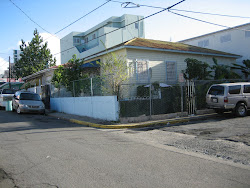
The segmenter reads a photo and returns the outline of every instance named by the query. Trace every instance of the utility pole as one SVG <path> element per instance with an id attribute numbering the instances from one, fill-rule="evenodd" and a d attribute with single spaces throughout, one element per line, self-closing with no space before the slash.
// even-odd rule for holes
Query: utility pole
<path id="1" fill-rule="evenodd" d="M 9 89 L 11 89 L 10 78 L 11 80 L 11 69 L 10 56 L 9 57 Z"/>

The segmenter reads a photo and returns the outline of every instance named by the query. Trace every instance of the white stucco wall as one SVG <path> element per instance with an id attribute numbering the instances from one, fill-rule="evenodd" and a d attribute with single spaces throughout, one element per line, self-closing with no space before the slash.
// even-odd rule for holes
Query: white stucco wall
<path id="1" fill-rule="evenodd" d="M 94 97 L 75 97 L 55 98 L 51 98 L 50 101 L 51 110 L 54 110 L 60 112 L 77 115 L 81 116 L 85 116 L 111 121 L 118 121 L 119 119 L 119 104 L 117 100 L 117 96 L 96 96 Z"/>

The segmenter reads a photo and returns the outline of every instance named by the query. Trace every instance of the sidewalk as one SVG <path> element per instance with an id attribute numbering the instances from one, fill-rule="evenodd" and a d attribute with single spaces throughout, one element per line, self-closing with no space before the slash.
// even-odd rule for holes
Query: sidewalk
<path id="1" fill-rule="evenodd" d="M 209 117 L 217 115 L 215 114 L 217 113 L 211 113 L 202 115 L 198 115 L 185 117 L 175 118 L 160 120 L 148 121 L 137 123 L 132 123 L 122 124 L 118 122 L 110 122 L 98 119 L 96 119 L 88 117 L 75 115 L 63 113 L 55 112 L 51 112 L 47 111 L 46 113 L 47 115 L 68 121 L 78 124 L 91 127 L 109 129 L 113 129 L 134 128 L 150 127 L 157 126 L 164 126 L 164 125 L 181 123 L 198 120 L 205 119 Z"/>

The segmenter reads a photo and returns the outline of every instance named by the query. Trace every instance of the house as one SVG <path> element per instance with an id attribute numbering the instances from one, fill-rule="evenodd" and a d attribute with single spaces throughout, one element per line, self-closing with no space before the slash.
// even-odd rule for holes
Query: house
<path id="1" fill-rule="evenodd" d="M 22 80 L 26 83 L 20 88 L 23 89 L 28 89 L 28 90 L 39 94 L 43 100 L 45 104 L 45 107 L 48 108 L 50 107 L 50 86 L 52 78 L 53 78 L 54 72 L 57 68 L 57 66 L 53 66 L 53 67 L 48 68 L 40 71 L 28 76 L 22 78 Z"/>
<path id="2" fill-rule="evenodd" d="M 213 66 L 213 62 L 212 58 L 214 57 L 220 62 L 226 65 L 230 65 L 236 61 L 236 59 L 241 57 L 240 55 L 209 49 L 199 47 L 181 43 L 175 42 L 170 42 L 155 40 L 140 38 L 135 38 L 133 39 L 111 48 L 84 58 L 86 65 L 96 60 L 100 61 L 104 61 L 107 53 L 112 52 L 116 53 L 117 55 L 121 55 L 125 56 L 128 64 L 133 64 L 133 71 L 130 76 L 129 83 L 148 83 L 149 79 L 149 68 L 152 68 L 152 82 L 156 81 L 168 83 L 174 83 L 178 82 L 178 78 L 181 73 L 186 67 L 185 58 L 194 58 L 207 63 Z"/>
<path id="3" fill-rule="evenodd" d="M 186 66 L 185 59 L 188 58 L 194 58 L 208 63 L 213 64 L 212 58 L 216 58 L 220 62 L 226 65 L 230 65 L 236 61 L 241 56 L 229 53 L 188 45 L 186 44 L 147 39 L 143 38 L 135 38 L 103 50 L 85 57 L 83 66 L 84 72 L 99 76 L 103 74 L 103 71 L 97 62 L 105 62 L 112 51 L 115 55 L 124 59 L 120 62 L 124 62 L 131 67 L 128 71 L 129 79 L 123 83 L 126 87 L 121 88 L 120 92 L 119 101 L 117 101 L 117 97 L 112 93 L 106 94 L 105 90 L 114 85 L 112 78 L 107 81 L 111 84 L 98 85 L 99 91 L 84 96 L 80 95 L 77 97 L 70 96 L 66 97 L 56 97 L 51 99 L 51 108 L 54 110 L 67 113 L 97 118 L 101 118 L 116 121 L 121 117 L 127 117 L 124 108 L 125 104 L 126 112 L 129 111 L 133 113 L 128 115 L 139 115 L 148 114 L 144 112 L 149 106 L 149 98 L 146 98 L 137 105 L 135 97 L 137 97 L 137 91 L 139 87 L 145 87 L 150 83 L 156 82 L 165 83 L 164 86 L 176 84 L 180 81 L 179 78 Z M 166 108 L 166 101 L 162 103 L 166 98 L 166 94 L 163 101 L 161 99 L 159 90 L 159 94 L 157 97 L 153 92 L 154 98 L 159 103 L 153 102 L 162 108 L 160 111 L 154 112 L 154 114 L 161 114 L 168 113 L 173 111 L 172 106 L 168 105 Z M 87 85 L 89 85 L 88 89 L 92 90 L 92 86 L 97 85 L 90 78 Z M 134 106 L 128 107 L 130 104 L 134 104 L 145 110 L 140 112 L 135 110 Z M 123 110 L 119 110 L 119 102 L 122 103 Z M 123 114 L 118 114 L 122 111 Z"/>
<path id="4" fill-rule="evenodd" d="M 250 44 L 250 23 L 245 24 L 230 28 L 214 32 L 203 35 L 188 39 L 180 41 L 179 42 L 196 46 L 222 51 L 230 53 L 238 54 L 242 56 L 235 61 L 241 65 L 243 60 L 250 59 L 250 50 L 249 52 Z"/>
<path id="5" fill-rule="evenodd" d="M 143 16 L 131 15 L 126 14 L 118 18 L 114 16 L 104 21 L 90 29 L 84 32 L 72 32 L 67 35 L 60 40 L 61 54 L 61 64 L 67 63 L 72 57 L 72 55 L 76 54 L 77 58 L 84 59 L 84 58 L 97 53 L 104 50 L 125 42 L 136 37 L 145 38 L 144 29 L 144 21 L 142 20 Z"/>
<path id="6" fill-rule="evenodd" d="M 230 65 L 236 62 L 236 59 L 242 57 L 238 55 L 220 51 L 203 48 L 186 44 L 147 39 L 141 38 L 135 38 L 133 39 L 111 48 L 84 58 L 87 66 L 90 62 L 99 61 L 104 61 L 107 56 L 107 53 L 112 52 L 119 56 L 119 55 L 124 56 L 126 61 L 128 65 L 132 65 L 132 68 L 129 72 L 129 78 L 126 84 L 146 85 L 150 81 L 151 83 L 156 82 L 170 84 L 176 84 L 180 81 L 179 78 L 182 77 L 182 70 L 186 69 L 185 58 L 193 58 L 207 63 L 213 66 L 213 58 L 215 58 L 221 63 L 225 65 Z M 129 95 L 135 95 L 136 90 L 130 87 Z M 124 94 L 128 97 L 132 97 L 127 95 L 129 94 Z"/>

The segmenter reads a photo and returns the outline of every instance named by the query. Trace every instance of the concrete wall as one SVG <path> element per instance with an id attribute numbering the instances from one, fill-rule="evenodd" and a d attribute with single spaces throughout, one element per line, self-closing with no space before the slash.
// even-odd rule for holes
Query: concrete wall
<path id="1" fill-rule="evenodd" d="M 96 96 L 94 97 L 75 97 L 55 98 L 51 98 L 50 101 L 51 110 L 54 110 L 60 112 L 82 116 L 86 116 L 110 121 L 118 121 L 119 119 L 119 104 L 116 96 Z"/>

